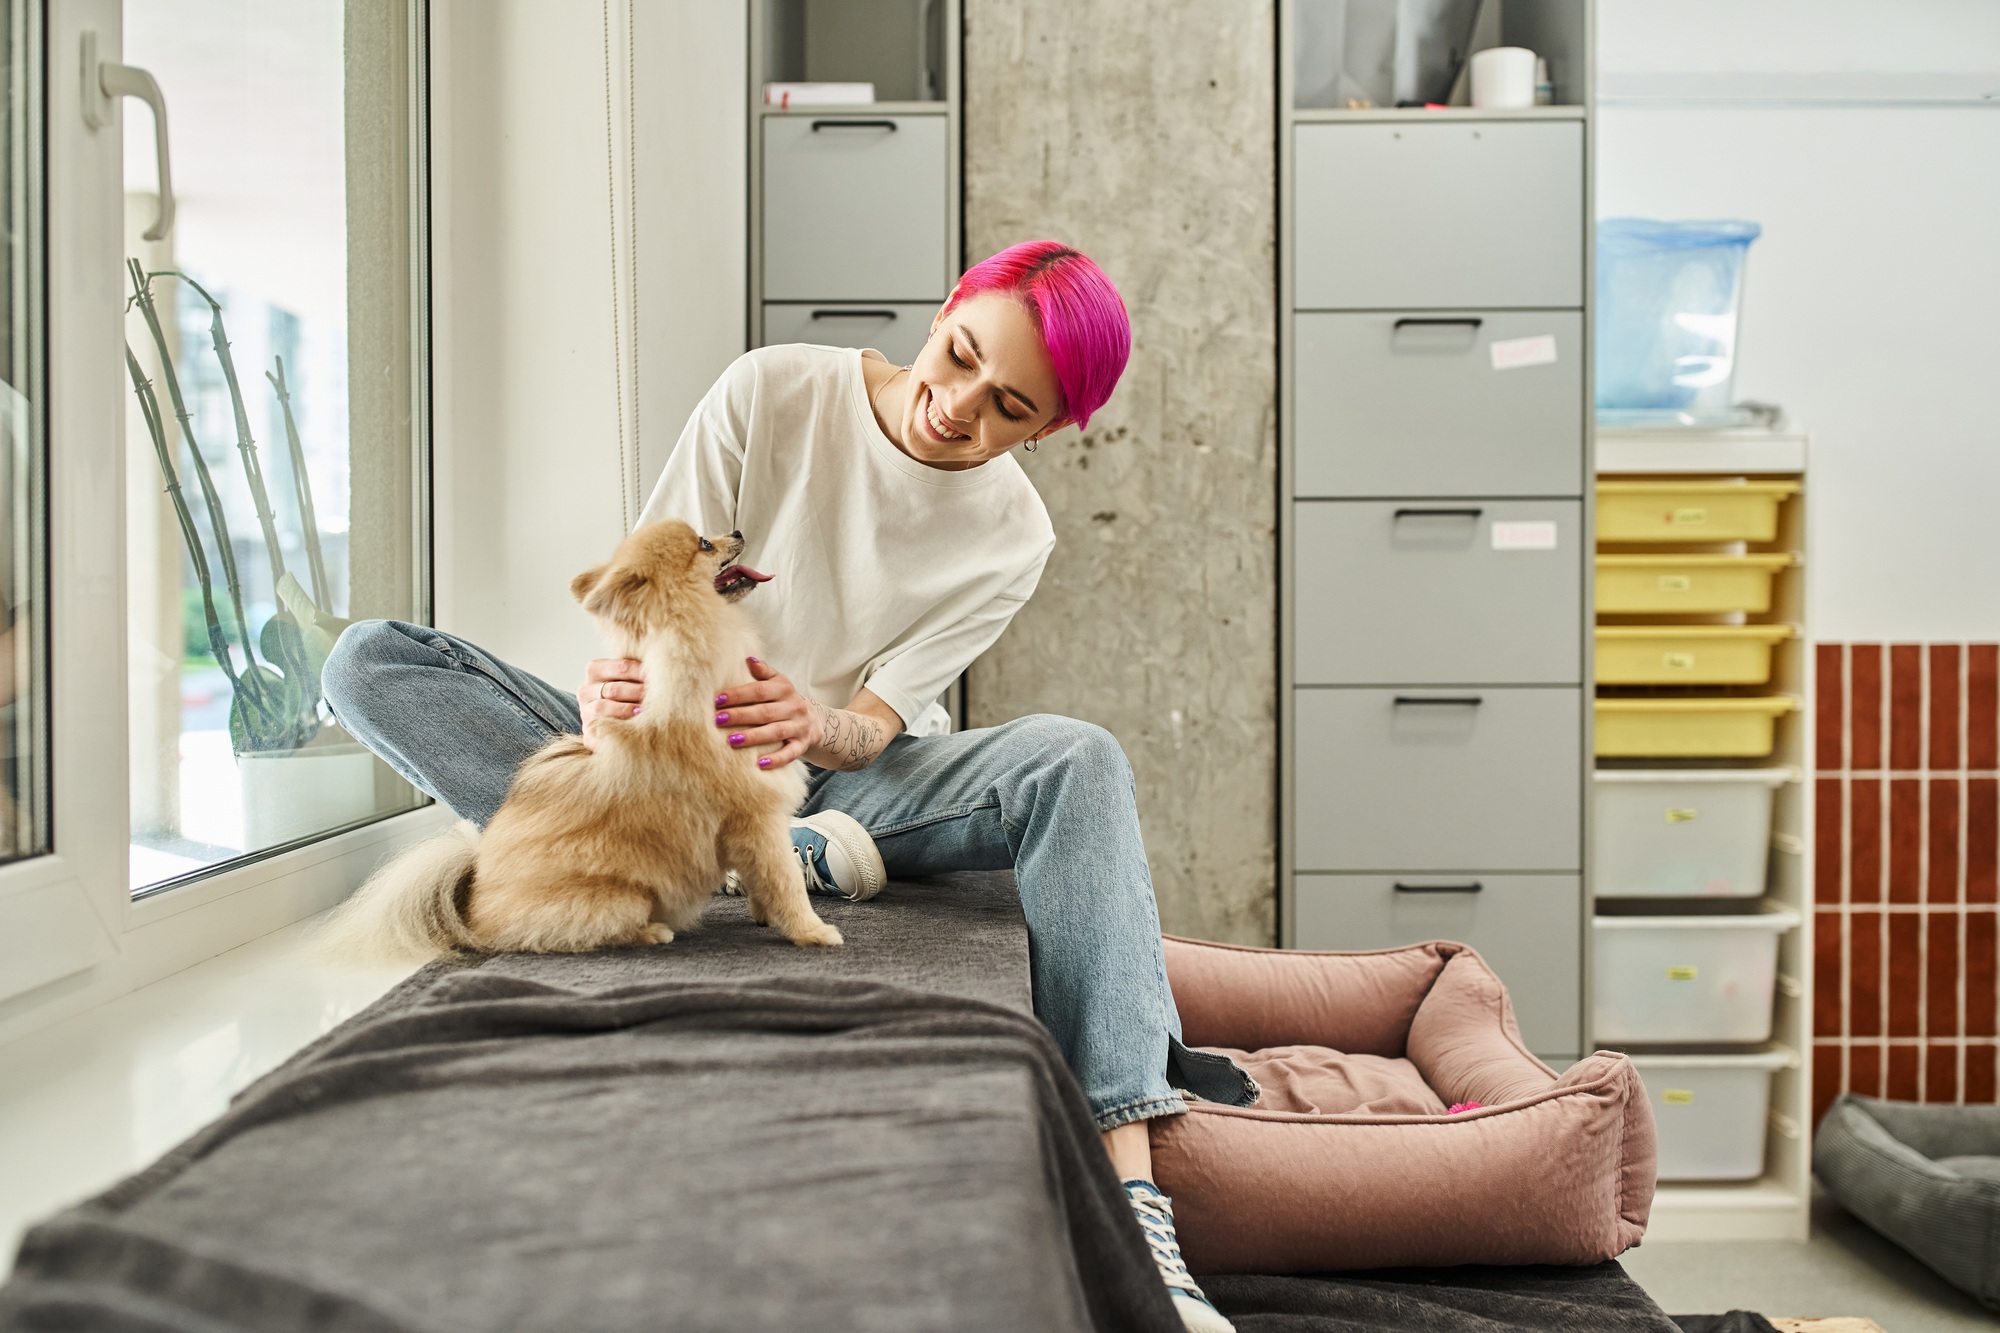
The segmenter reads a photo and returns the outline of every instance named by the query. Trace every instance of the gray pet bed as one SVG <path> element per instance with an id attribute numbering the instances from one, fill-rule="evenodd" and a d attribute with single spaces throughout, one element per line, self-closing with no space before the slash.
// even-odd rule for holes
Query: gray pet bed
<path id="1" fill-rule="evenodd" d="M 1826 1187 L 1843 1206 L 1985 1305 L 2000 1310 L 2000 1106 L 1925 1105 L 1849 1096 L 1836 1100 L 1819 1127 L 1814 1146 L 1814 1170 Z"/>

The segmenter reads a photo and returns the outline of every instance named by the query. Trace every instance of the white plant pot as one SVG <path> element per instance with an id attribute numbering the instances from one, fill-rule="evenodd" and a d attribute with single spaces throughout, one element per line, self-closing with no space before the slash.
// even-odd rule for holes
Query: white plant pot
<path id="1" fill-rule="evenodd" d="M 245 754 L 238 756 L 246 852 L 276 846 L 367 818 L 376 810 L 375 758 L 363 745 L 350 742 L 286 752 Z"/>

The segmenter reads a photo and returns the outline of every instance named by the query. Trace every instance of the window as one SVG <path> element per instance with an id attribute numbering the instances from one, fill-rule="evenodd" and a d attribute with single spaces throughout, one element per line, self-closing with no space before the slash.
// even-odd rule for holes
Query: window
<path id="1" fill-rule="evenodd" d="M 159 208 L 152 123 L 143 105 L 127 101 L 124 120 L 126 315 L 125 431 L 131 891 L 141 894 L 234 861 L 420 804 L 420 795 L 338 728 L 320 693 L 320 666 L 343 625 L 361 617 L 426 618 L 420 503 L 422 447 L 419 194 L 412 187 L 418 109 L 411 7 L 402 0 L 298 0 L 279 6 L 228 0 L 124 0 L 123 61 L 152 72 L 169 108 L 175 224 L 162 242 L 143 239 Z"/>
<path id="2" fill-rule="evenodd" d="M 34 4 L 8 3 L 0 23 L 0 217 L 0 861 L 32 856 L 46 850 L 46 741 L 41 693 L 45 658 L 41 630 L 44 596 L 43 475 L 44 470 L 42 268 L 40 32 Z"/>

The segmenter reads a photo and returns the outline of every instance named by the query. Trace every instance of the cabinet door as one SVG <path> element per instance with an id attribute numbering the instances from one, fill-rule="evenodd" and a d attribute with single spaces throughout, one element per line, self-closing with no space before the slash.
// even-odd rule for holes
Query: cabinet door
<path id="1" fill-rule="evenodd" d="M 1473 502 L 1303 501 L 1294 505 L 1295 554 L 1293 595 L 1295 681 L 1300 684 L 1576 684 L 1582 681 L 1583 598 L 1580 501 L 1516 501 Z"/>
<path id="2" fill-rule="evenodd" d="M 1577 311 L 1305 312 L 1295 316 L 1294 494 L 1302 496 L 1374 496 L 1581 495 L 1584 486 L 1582 317 Z"/>
<path id="3" fill-rule="evenodd" d="M 1581 307 L 1585 255 L 1583 125 L 1578 121 L 1456 121 L 1421 124 L 1390 122 L 1299 125 L 1295 131 L 1295 305 L 1299 309 Z"/>
<path id="4" fill-rule="evenodd" d="M 1294 806 L 1296 863 L 1300 870 L 1459 871 L 1580 871 L 1580 824 L 1582 795 L 1581 692 L 1574 688 L 1460 688 L 1450 690 L 1327 688 L 1297 690 L 1295 708 Z"/>
<path id="5" fill-rule="evenodd" d="M 874 348 L 899 365 L 912 362 L 927 340 L 931 321 L 939 308 L 937 303 L 857 305 L 847 304 L 766 304 L 763 309 L 763 345 L 800 342 L 834 346 Z"/>
<path id="6" fill-rule="evenodd" d="M 763 117 L 762 255 L 765 299 L 775 301 L 938 302 L 948 293 L 947 120 L 943 115 L 874 115 L 769 116 Z"/>
<path id="7" fill-rule="evenodd" d="M 1580 1050 L 1581 890 L 1578 877 L 1479 873 L 1445 878 L 1421 875 L 1301 875 L 1294 878 L 1295 944 L 1302 949 L 1373 950 L 1433 940 L 1453 940 L 1475 947 L 1507 987 L 1524 1039 L 1531 1049 L 1545 1056 L 1575 1057 Z"/>

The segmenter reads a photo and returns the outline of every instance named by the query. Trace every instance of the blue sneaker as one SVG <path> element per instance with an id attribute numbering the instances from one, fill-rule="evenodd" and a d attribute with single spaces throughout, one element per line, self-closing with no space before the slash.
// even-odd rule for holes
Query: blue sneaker
<path id="1" fill-rule="evenodd" d="M 1215 1309 L 1188 1272 L 1177 1239 L 1170 1200 L 1149 1181 L 1134 1179 L 1122 1182 L 1149 1250 L 1188 1333 L 1234 1333 L 1234 1326 Z"/>
<path id="2" fill-rule="evenodd" d="M 855 902 L 865 901 L 879 893 L 886 881 L 885 865 L 872 839 L 859 822 L 843 812 L 826 810 L 791 823 L 791 838 L 809 891 Z"/>

